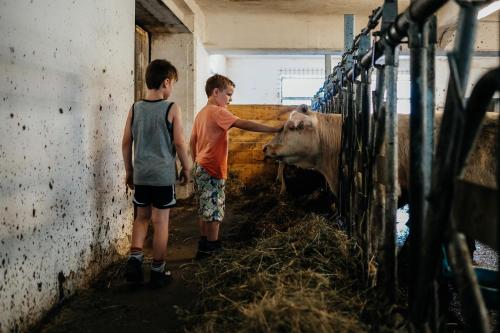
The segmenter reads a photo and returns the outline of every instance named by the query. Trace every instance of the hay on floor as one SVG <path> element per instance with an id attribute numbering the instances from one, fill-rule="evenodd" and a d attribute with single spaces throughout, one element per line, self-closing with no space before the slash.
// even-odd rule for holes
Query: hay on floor
<path id="1" fill-rule="evenodd" d="M 225 249 L 223 253 L 199 264 L 199 270 L 195 279 L 201 286 L 201 293 L 196 311 L 184 314 L 191 324 L 191 331 L 196 332 L 361 332 L 369 329 L 360 318 L 366 304 L 360 281 L 354 279 L 361 266 L 358 247 L 332 223 L 317 215 L 308 215 L 284 232 L 276 230 L 269 236 L 258 239 L 247 247 L 235 249 Z"/>

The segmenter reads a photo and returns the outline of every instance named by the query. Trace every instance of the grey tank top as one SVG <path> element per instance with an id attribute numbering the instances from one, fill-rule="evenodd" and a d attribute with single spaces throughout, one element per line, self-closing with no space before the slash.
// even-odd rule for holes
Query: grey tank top
<path id="1" fill-rule="evenodd" d="M 173 127 L 167 118 L 171 107 L 174 103 L 164 100 L 152 101 L 142 100 L 134 104 L 132 112 L 132 133 L 134 145 L 134 184 L 139 185 L 162 186 L 169 186 L 175 184 L 176 179 L 175 158 L 175 148 L 173 140 Z"/>

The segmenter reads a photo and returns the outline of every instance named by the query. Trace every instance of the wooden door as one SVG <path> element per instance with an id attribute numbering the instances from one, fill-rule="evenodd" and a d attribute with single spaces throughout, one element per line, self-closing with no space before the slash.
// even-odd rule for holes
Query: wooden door
<path id="1" fill-rule="evenodd" d="M 135 91 L 135 101 L 145 98 L 146 91 L 145 74 L 147 66 L 150 61 L 150 57 L 149 36 L 147 32 L 138 26 L 136 24 L 135 29 L 135 66 L 134 73 Z"/>

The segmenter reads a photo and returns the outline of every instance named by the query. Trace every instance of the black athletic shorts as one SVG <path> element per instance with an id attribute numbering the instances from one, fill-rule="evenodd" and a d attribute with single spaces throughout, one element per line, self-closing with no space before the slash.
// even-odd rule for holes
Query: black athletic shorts
<path id="1" fill-rule="evenodd" d="M 147 207 L 151 204 L 156 208 L 161 209 L 165 209 L 169 208 L 174 207 L 176 203 L 175 190 L 175 186 L 156 186 L 138 185 L 134 185 L 135 188 L 133 200 L 134 204 L 138 207 Z"/>

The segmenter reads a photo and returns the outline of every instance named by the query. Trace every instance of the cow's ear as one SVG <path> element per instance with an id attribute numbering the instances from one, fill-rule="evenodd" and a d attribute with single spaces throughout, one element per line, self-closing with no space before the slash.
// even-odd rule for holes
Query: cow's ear
<path id="1" fill-rule="evenodd" d="M 297 107 L 297 111 L 301 113 L 307 113 L 308 110 L 308 106 L 304 104 L 302 104 Z"/>

